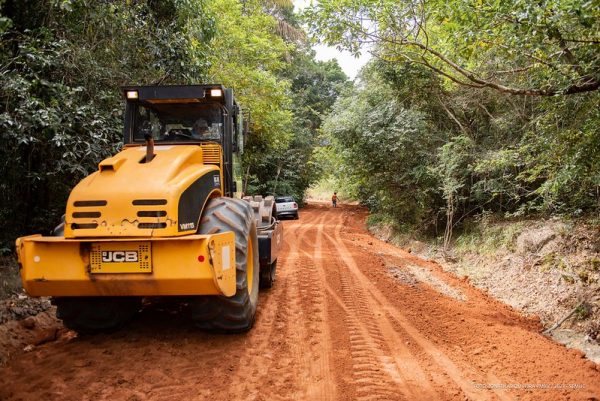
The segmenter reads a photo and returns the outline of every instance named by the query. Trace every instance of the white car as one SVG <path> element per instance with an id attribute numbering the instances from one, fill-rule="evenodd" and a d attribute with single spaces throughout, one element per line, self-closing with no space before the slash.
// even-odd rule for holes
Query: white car
<path id="1" fill-rule="evenodd" d="M 285 196 L 280 197 L 275 197 L 277 217 L 280 218 L 286 216 L 290 216 L 295 219 L 299 219 L 298 210 L 298 205 L 295 201 L 293 197 Z"/>

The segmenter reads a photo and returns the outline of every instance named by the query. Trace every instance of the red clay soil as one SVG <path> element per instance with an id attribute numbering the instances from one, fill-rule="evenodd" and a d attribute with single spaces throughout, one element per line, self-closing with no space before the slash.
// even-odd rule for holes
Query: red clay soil
<path id="1" fill-rule="evenodd" d="M 245 335 L 210 335 L 196 330 L 179 304 L 153 303 L 145 307 L 131 325 L 115 333 L 81 337 L 59 336 L 57 340 L 34 347 L 32 351 L 13 357 L 0 371 L 0 400 L 391 400 L 600 400 L 600 368 L 577 352 L 564 347 L 541 335 L 538 321 L 523 316 L 433 264 L 371 237 L 364 228 L 365 210 L 347 205 L 336 209 L 313 205 L 300 211 L 300 220 L 284 222 L 286 248 L 280 257 L 275 288 L 262 293 L 255 327 Z"/>

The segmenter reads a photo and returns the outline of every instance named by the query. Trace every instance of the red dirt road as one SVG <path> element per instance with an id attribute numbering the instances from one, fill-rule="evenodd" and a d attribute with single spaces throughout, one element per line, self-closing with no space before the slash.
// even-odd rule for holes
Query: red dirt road
<path id="1" fill-rule="evenodd" d="M 211 335 L 196 331 L 184 312 L 175 305 L 156 304 L 146 307 L 129 327 L 116 333 L 76 338 L 65 337 L 13 358 L 0 372 L 0 400 L 410 400 L 600 400 L 600 367 L 539 334 L 540 328 L 537 322 L 522 316 L 432 264 L 369 236 L 364 227 L 365 212 L 350 205 L 336 209 L 312 206 L 301 211 L 300 221 L 285 221 L 285 249 L 280 258 L 275 288 L 262 293 L 255 327 L 245 335 Z"/>

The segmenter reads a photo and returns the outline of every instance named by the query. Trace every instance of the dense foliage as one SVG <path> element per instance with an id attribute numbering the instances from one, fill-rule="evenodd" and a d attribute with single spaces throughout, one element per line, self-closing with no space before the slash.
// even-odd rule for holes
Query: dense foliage
<path id="1" fill-rule="evenodd" d="M 600 212 L 600 51 L 598 3 L 563 0 L 536 2 L 418 1 L 322 0 L 306 13 L 313 34 L 327 42 L 355 52 L 370 51 L 375 57 L 363 72 L 360 84 L 340 98 L 324 125 L 324 133 L 333 141 L 329 152 L 342 156 L 337 175 L 345 181 L 341 184 L 375 211 L 391 217 L 399 225 L 446 236 L 447 243 L 454 228 L 468 217 L 493 212 L 509 215 L 542 214 L 580 215 Z"/>
<path id="2" fill-rule="evenodd" d="M 505 1 L 445 0 L 321 0 L 307 13 L 313 33 L 330 42 L 358 53 L 367 44 L 376 44 L 375 51 L 380 58 L 393 62 L 407 62 L 424 66 L 458 84 L 474 88 L 490 88 L 507 93 L 529 95 L 542 95 L 571 94 L 597 90 L 600 86 L 598 51 L 600 26 L 599 9 L 600 4 L 596 1 L 558 0 L 544 0 L 533 2 L 526 0 Z"/>
<path id="3" fill-rule="evenodd" d="M 191 41 L 205 41 L 212 36 L 213 20 L 203 10 L 202 3 L 140 1 L 130 4 L 118 2 L 97 2 L 77 0 L 49 1 L 38 0 L 10 1 L 1 2 L 0 89 L 0 129 L 3 145 L 0 149 L 0 219 L 3 223 L 2 243 L 10 243 L 17 235 L 30 232 L 46 232 L 58 222 L 70 189 L 77 181 L 94 170 L 99 160 L 114 153 L 121 142 L 122 123 L 119 85 L 134 82 L 144 84 L 163 82 L 199 81 L 206 77 L 207 60 L 203 49 L 196 51 L 190 47 Z"/>
<path id="4" fill-rule="evenodd" d="M 316 175 L 310 164 L 314 134 L 320 122 L 307 121 L 302 106 L 324 113 L 337 93 L 333 91 L 316 98 L 309 98 L 289 71 L 300 71 L 306 64 L 318 70 L 321 66 L 307 50 L 299 50 L 304 33 L 298 27 L 290 4 L 283 2 L 270 3 L 253 0 L 142 0 L 122 2 L 102 2 L 86 0 L 0 0 L 0 129 L 3 145 L 0 149 L 0 219 L 4 228 L 0 238 L 0 248 L 10 247 L 17 236 L 37 232 L 48 233 L 60 219 L 70 190 L 80 179 L 95 170 L 99 161 L 117 151 L 121 145 L 123 103 L 120 97 L 119 86 L 127 84 L 182 84 L 218 82 L 233 88 L 249 119 L 252 135 L 244 157 L 248 193 L 293 194 L 300 198 Z M 334 72 L 330 79 L 346 81 L 336 65 L 326 67 Z"/>
<path id="5" fill-rule="evenodd" d="M 4 224 L 0 247 L 9 246 L 18 234 L 49 231 L 61 216 L 70 188 L 121 146 L 122 108 L 118 87 L 124 84 L 220 82 L 233 89 L 249 120 L 252 133 L 244 155 L 243 181 L 246 194 L 290 194 L 301 200 L 309 185 L 329 173 L 338 180 L 338 189 L 359 198 L 373 210 L 391 218 L 399 225 L 451 237 L 452 229 L 471 216 L 492 212 L 514 215 L 538 213 L 576 215 L 600 212 L 600 23 L 598 1 L 550 0 L 541 1 L 485 2 L 471 0 L 427 1 L 322 0 L 309 8 L 304 17 L 314 37 L 355 53 L 370 51 L 375 56 L 352 87 L 336 62 L 317 62 L 289 0 L 141 0 L 121 2 L 101 2 L 86 0 L 0 0 L 0 132 L 4 144 L 0 151 L 0 219 Z"/>

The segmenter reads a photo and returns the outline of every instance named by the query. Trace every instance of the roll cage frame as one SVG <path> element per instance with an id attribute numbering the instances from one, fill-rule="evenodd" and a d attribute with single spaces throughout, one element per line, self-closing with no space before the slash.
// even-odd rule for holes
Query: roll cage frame
<path id="1" fill-rule="evenodd" d="M 123 86 L 121 90 L 126 103 L 124 122 L 123 141 L 125 146 L 141 145 L 144 143 L 134 140 L 135 113 L 138 105 L 150 107 L 153 102 L 158 102 L 174 104 L 180 103 L 219 104 L 223 113 L 223 134 L 219 143 L 223 150 L 223 171 L 225 196 L 232 196 L 236 191 L 233 173 L 233 153 L 241 153 L 247 131 L 242 121 L 242 111 L 233 96 L 233 90 L 218 84 L 209 85 L 181 85 L 147 86 Z M 206 141 L 190 138 L 189 140 L 161 141 L 159 145 L 182 145 L 199 144 Z M 221 96 L 211 96 L 212 90 L 220 90 Z M 133 98 L 127 96 L 131 92 L 136 92 L 137 96 Z"/>

